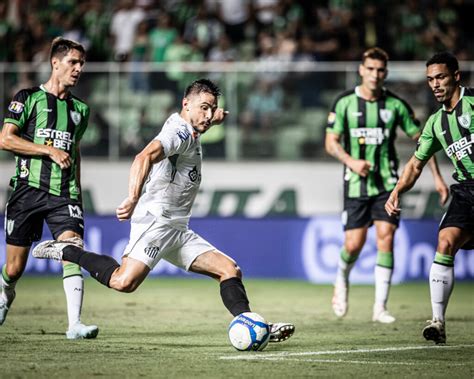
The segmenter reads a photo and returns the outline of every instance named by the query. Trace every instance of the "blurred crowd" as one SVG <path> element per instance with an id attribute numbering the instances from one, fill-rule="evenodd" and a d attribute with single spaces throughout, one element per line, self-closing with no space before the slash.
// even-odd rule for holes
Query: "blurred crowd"
<path id="1" fill-rule="evenodd" d="M 470 19 L 474 13 L 474 2 L 470 0 L 390 0 L 378 1 L 348 0 L 120 0 L 0 0 L 0 62 L 47 62 L 50 40 L 59 35 L 81 42 L 87 48 L 89 61 L 161 62 L 172 61 L 324 61 L 359 60 L 362 50 L 377 45 L 387 50 L 391 58 L 397 60 L 424 60 L 435 51 L 450 50 L 462 60 L 474 60 L 474 32 Z"/>

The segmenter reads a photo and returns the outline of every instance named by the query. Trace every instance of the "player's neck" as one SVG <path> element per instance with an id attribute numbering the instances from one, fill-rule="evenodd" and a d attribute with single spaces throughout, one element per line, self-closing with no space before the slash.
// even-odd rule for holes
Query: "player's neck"
<path id="1" fill-rule="evenodd" d="M 446 111 L 450 112 L 455 108 L 459 101 L 461 97 L 461 87 L 457 86 L 455 90 L 452 97 L 445 103 L 443 104 Z"/>
<path id="2" fill-rule="evenodd" d="M 44 84 L 43 83 L 43 88 L 49 93 L 50 93 L 61 99 L 62 99 L 66 98 L 69 93 L 69 87 L 62 85 L 61 84 L 58 80 L 53 80 L 55 79 L 51 78 Z"/>
<path id="3" fill-rule="evenodd" d="M 374 101 L 380 98 L 382 94 L 382 88 L 376 89 L 377 90 L 372 90 L 368 88 L 363 85 L 358 86 L 360 98 L 361 97 L 365 100 L 370 101 Z"/>

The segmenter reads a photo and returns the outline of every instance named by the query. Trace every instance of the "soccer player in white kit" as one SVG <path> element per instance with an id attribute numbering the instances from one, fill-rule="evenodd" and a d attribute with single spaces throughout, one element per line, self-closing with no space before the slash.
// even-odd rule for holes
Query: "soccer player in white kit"
<path id="1" fill-rule="evenodd" d="M 133 292 L 143 281 L 160 260 L 164 259 L 185 270 L 206 275 L 218 280 L 220 284 L 220 293 L 224 304 L 231 314 L 236 316 L 244 312 L 250 312 L 249 302 L 241 279 L 242 273 L 234 260 L 220 251 L 188 227 L 192 206 L 200 186 L 202 153 L 200 138 L 212 125 L 221 123 L 228 113 L 216 104 L 221 91 L 214 83 L 206 79 L 200 79 L 190 84 L 185 90 L 181 112 L 172 114 L 166 121 L 160 133 L 136 156 L 130 171 L 128 196 L 118 207 L 116 213 L 120 221 L 131 219 L 130 240 L 123 254 L 121 266 L 112 257 L 85 251 L 73 241 L 44 241 L 33 250 L 33 255 L 37 258 L 63 259 L 80 265 L 102 284 L 121 292 Z M 270 342 L 279 342 L 288 339 L 295 331 L 294 325 L 287 323 L 272 323 Z"/>

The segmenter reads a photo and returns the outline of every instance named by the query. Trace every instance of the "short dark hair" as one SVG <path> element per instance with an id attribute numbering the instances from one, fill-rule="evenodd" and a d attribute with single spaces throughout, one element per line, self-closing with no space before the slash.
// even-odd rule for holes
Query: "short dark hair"
<path id="1" fill-rule="evenodd" d="M 69 51 L 73 50 L 77 50 L 85 56 L 85 49 L 81 44 L 71 40 L 66 39 L 62 37 L 57 37 L 51 42 L 50 55 L 50 61 L 53 57 L 57 57 L 61 59 L 68 54 Z"/>
<path id="2" fill-rule="evenodd" d="M 447 67 L 450 73 L 454 75 L 455 72 L 459 70 L 459 64 L 457 58 L 451 53 L 446 51 L 444 52 L 440 52 L 433 55 L 426 63 L 426 67 L 427 67 L 434 64 L 445 64 Z"/>
<path id="3" fill-rule="evenodd" d="M 193 82 L 186 88 L 184 93 L 184 97 L 187 97 L 192 94 L 198 94 L 202 92 L 206 92 L 211 94 L 217 98 L 221 95 L 221 92 L 218 86 L 210 80 L 208 79 L 200 79 Z"/>
<path id="4" fill-rule="evenodd" d="M 362 58 L 362 62 L 363 64 L 367 58 L 383 61 L 386 66 L 389 59 L 389 57 L 386 51 L 378 47 L 373 47 L 366 50 L 363 54 Z"/>

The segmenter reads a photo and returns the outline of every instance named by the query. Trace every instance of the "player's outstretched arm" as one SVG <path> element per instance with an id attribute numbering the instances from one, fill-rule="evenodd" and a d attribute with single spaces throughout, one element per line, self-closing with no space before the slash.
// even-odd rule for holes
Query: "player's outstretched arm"
<path id="1" fill-rule="evenodd" d="M 48 156 L 63 169 L 70 167 L 71 163 L 71 158 L 68 153 L 55 147 L 34 143 L 26 140 L 18 136 L 19 130 L 17 126 L 11 123 L 5 123 L 2 130 L 1 137 L 1 141 L 2 149 L 10 151 L 17 154 L 28 155 L 37 155 Z"/>
<path id="2" fill-rule="evenodd" d="M 154 163 L 161 161 L 165 156 L 161 142 L 158 140 L 152 140 L 135 158 L 130 169 L 129 184 L 129 192 L 128 196 L 118 207 L 116 211 L 117 218 L 121 221 L 130 219 L 141 194 L 144 183 L 147 178 Z"/>
<path id="3" fill-rule="evenodd" d="M 325 148 L 328 154 L 329 154 L 350 168 L 354 172 L 363 177 L 366 177 L 369 173 L 371 166 L 370 162 L 365 160 L 355 159 L 350 156 L 344 149 L 340 143 L 340 136 L 335 133 L 327 133 L 325 140 Z"/>
<path id="4" fill-rule="evenodd" d="M 418 159 L 413 155 L 406 165 L 400 178 L 395 187 L 391 193 L 385 205 L 385 209 L 389 215 L 395 215 L 399 214 L 401 210 L 399 206 L 400 200 L 400 195 L 412 188 L 421 174 L 426 161 L 422 161 Z"/>

